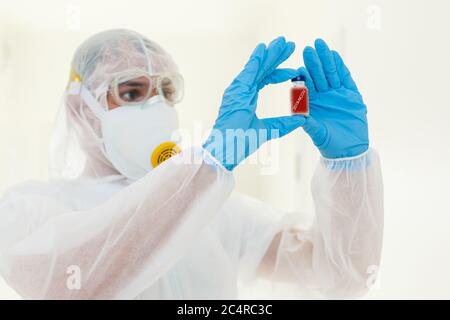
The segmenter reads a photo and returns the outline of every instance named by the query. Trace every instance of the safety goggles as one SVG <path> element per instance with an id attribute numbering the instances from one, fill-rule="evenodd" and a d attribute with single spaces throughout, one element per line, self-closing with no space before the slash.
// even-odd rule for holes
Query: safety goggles
<path id="1" fill-rule="evenodd" d="M 148 100 L 151 97 L 158 94 L 164 97 L 171 106 L 181 101 L 183 96 L 184 82 L 182 76 L 177 73 L 169 73 L 150 75 L 147 73 L 139 70 L 137 71 L 129 71 L 116 75 L 110 83 L 109 92 L 116 103 L 121 106 L 124 105 L 136 105 L 141 104 Z"/>

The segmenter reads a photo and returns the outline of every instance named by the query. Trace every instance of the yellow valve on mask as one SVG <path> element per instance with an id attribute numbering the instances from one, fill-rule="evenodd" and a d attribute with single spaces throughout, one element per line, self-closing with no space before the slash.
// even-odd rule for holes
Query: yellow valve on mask
<path id="1" fill-rule="evenodd" d="M 156 147 L 156 148 L 153 152 L 151 158 L 151 164 L 153 168 L 157 167 L 157 166 L 171 157 L 181 152 L 181 150 L 175 143 L 171 142 L 165 142 Z"/>

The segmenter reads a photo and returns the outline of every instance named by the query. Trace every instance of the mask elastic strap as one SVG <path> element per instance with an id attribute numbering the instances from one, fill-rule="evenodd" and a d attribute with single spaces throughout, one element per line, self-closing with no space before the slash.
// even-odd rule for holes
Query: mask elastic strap
<path id="1" fill-rule="evenodd" d="M 99 120 L 102 120 L 106 114 L 106 112 L 102 107 L 100 103 L 96 100 L 88 89 L 83 85 L 81 85 L 80 91 L 80 95 L 83 101 L 87 104 L 90 109 Z M 106 159 L 110 159 L 106 151 L 103 138 L 101 139 L 102 143 L 102 147 L 100 148 L 102 153 Z"/>

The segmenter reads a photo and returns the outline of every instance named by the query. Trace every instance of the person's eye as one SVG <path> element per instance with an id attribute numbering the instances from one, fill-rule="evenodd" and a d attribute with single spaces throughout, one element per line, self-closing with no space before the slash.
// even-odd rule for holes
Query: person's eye
<path id="1" fill-rule="evenodd" d="M 120 94 L 120 98 L 124 101 L 126 101 L 130 102 L 139 101 L 141 98 L 142 100 L 142 95 L 140 91 L 138 90 L 130 90 Z"/>

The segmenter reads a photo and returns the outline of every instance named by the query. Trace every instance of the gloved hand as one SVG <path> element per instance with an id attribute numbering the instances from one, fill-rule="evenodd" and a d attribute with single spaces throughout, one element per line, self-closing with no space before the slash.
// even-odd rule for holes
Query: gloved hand
<path id="1" fill-rule="evenodd" d="M 299 73 L 306 76 L 306 83 L 309 93 L 310 114 L 303 127 L 325 158 L 339 158 L 356 156 L 366 151 L 369 145 L 368 132 L 368 125 L 366 115 L 367 109 L 353 79 L 339 54 L 335 51 L 331 51 L 323 40 L 317 39 L 315 43 L 315 49 L 311 47 L 306 47 L 303 52 L 303 57 L 306 68 L 300 68 Z"/>
<path id="2" fill-rule="evenodd" d="M 257 105 L 258 93 L 265 85 L 279 83 L 291 79 L 299 74 L 299 70 L 276 68 L 291 55 L 295 48 L 294 42 L 286 42 L 282 36 L 271 42 L 267 47 L 263 44 L 258 44 L 244 68 L 225 91 L 223 97 L 221 106 L 211 134 L 202 147 L 208 150 L 226 169 L 231 170 L 260 147 L 263 143 L 272 139 L 284 136 L 305 123 L 305 117 L 296 115 L 271 118 L 259 119 L 255 113 Z"/>

